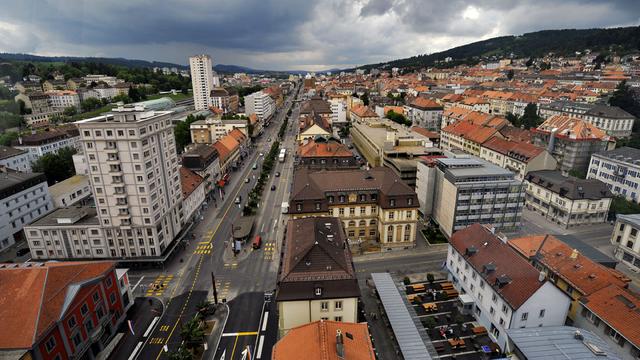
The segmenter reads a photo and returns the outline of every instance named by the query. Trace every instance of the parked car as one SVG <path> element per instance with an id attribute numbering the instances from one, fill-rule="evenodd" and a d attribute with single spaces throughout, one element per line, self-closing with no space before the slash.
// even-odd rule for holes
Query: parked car
<path id="1" fill-rule="evenodd" d="M 258 249 L 262 246 L 261 245 L 262 240 L 260 235 L 257 235 L 254 239 L 252 243 L 253 250 L 254 249 Z"/>
<path id="2" fill-rule="evenodd" d="M 274 185 L 271 186 L 271 191 L 272 191 L 276 190 L 276 186 Z"/>
<path id="3" fill-rule="evenodd" d="M 245 183 L 249 183 L 250 182 L 250 178 L 246 178 L 245 181 Z"/>
<path id="4" fill-rule="evenodd" d="M 239 197 L 236 197 L 235 202 L 235 204 L 240 204 L 242 200 L 241 196 L 237 196 Z"/>
<path id="5" fill-rule="evenodd" d="M 280 177 L 280 172 L 276 172 L 275 175 L 275 177 Z"/>

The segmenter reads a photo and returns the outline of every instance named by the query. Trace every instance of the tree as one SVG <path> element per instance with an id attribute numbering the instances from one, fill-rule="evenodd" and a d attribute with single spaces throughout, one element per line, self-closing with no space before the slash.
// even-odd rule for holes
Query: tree
<path id="1" fill-rule="evenodd" d="M 133 102 L 138 102 L 142 100 L 143 100 L 143 96 L 137 88 L 131 87 L 130 87 L 128 91 L 128 96 L 131 100 Z"/>
<path id="2" fill-rule="evenodd" d="M 169 359 L 172 360 L 192 360 L 193 358 L 193 354 L 185 347 L 181 345 L 174 351 L 169 354 Z"/>
<path id="3" fill-rule="evenodd" d="M 180 333 L 181 338 L 184 342 L 186 348 L 191 349 L 196 347 L 201 344 L 204 338 L 204 329 L 201 320 L 200 315 L 196 315 L 196 316 L 185 323 L 182 327 Z"/>
<path id="4" fill-rule="evenodd" d="M 626 84 L 626 80 L 619 83 L 612 95 L 609 99 L 609 105 L 613 106 L 617 106 L 635 116 L 636 117 L 640 117 L 640 100 L 633 90 Z"/>
<path id="5" fill-rule="evenodd" d="M 363 102 L 364 105 L 367 106 L 369 105 L 369 99 L 368 94 L 369 93 L 365 92 L 364 93 L 360 98 Z"/>
<path id="6" fill-rule="evenodd" d="M 185 95 L 188 95 L 189 93 L 189 88 L 187 86 L 183 86 L 181 90 L 181 93 Z"/>
<path id="7" fill-rule="evenodd" d="M 123 94 L 119 94 L 112 98 L 112 102 L 122 102 L 125 104 L 131 103 L 132 101 L 132 99 L 127 95 Z"/>
<path id="8" fill-rule="evenodd" d="M 507 72 L 507 76 L 508 80 L 512 80 L 514 76 L 514 72 L 513 69 L 511 69 Z"/>
<path id="9" fill-rule="evenodd" d="M 25 102 L 22 100 L 18 100 L 19 110 L 20 115 L 30 114 L 31 113 L 31 109 L 27 109 L 26 106 Z"/>
<path id="10" fill-rule="evenodd" d="M 200 315 L 203 316 L 210 314 L 211 308 L 212 303 L 208 300 L 204 299 L 206 300 L 204 300 L 196 305 L 197 310 Z"/>
<path id="11" fill-rule="evenodd" d="M 69 147 L 61 148 L 57 153 L 49 153 L 44 155 L 32 164 L 32 168 L 33 172 L 43 172 L 45 175 L 50 186 L 60 181 L 62 181 L 76 174 L 75 173 L 72 156 L 77 152 L 75 148 Z"/>
<path id="12" fill-rule="evenodd" d="M 520 127 L 521 123 L 520 118 L 516 115 L 510 112 L 509 111 L 506 115 L 506 119 L 514 126 L 516 127 Z"/>
<path id="13" fill-rule="evenodd" d="M 178 123 L 174 129 L 174 138 L 175 136 L 177 150 L 180 152 L 184 149 L 185 146 L 191 143 L 190 124 L 198 120 L 204 120 L 205 118 L 204 116 L 200 115 L 196 117 L 192 115 L 188 115 L 185 121 Z"/>
<path id="14" fill-rule="evenodd" d="M 540 125 L 544 121 L 537 113 L 537 105 L 534 103 L 530 103 L 525 107 L 523 116 L 520 117 L 520 124 L 526 129 L 534 128 Z"/>
<path id="15" fill-rule="evenodd" d="M 4 133 L 0 135 L 0 145 L 9 146 L 13 140 L 19 139 L 18 138 L 20 133 L 16 132 L 4 132 Z"/>
<path id="16" fill-rule="evenodd" d="M 66 116 L 73 116 L 77 114 L 77 109 L 75 106 L 71 106 L 64 109 L 63 114 Z"/>
<path id="17" fill-rule="evenodd" d="M 18 127 L 22 124 L 22 119 L 19 115 L 8 112 L 2 111 L 0 111 L 0 131 L 4 131 L 4 130 L 13 128 Z"/>
<path id="18" fill-rule="evenodd" d="M 95 98 L 89 98 L 81 102 L 81 108 L 83 112 L 89 112 L 97 109 L 101 107 L 103 102 L 99 99 Z"/>
<path id="19" fill-rule="evenodd" d="M 395 113 L 393 110 L 391 110 L 387 112 L 386 117 L 390 120 L 402 125 L 404 125 L 411 126 L 412 122 L 409 120 L 402 114 Z"/>
<path id="20" fill-rule="evenodd" d="M 525 64 L 526 67 L 530 67 L 532 66 L 534 61 L 533 57 L 530 57 Z"/>

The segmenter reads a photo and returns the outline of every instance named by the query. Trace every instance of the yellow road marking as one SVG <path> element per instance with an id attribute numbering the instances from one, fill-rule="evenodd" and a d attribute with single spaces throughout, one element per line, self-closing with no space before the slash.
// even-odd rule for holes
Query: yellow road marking
<path id="1" fill-rule="evenodd" d="M 235 340 L 231 356 L 230 360 L 231 359 L 235 358 L 234 357 L 235 352 L 239 336 L 237 336 L 236 335 Z"/>

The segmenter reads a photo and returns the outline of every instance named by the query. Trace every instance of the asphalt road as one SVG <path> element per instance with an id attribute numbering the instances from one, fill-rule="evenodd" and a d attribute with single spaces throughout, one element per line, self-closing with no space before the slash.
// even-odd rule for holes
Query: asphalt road
<path id="1" fill-rule="evenodd" d="M 215 277 L 219 298 L 227 300 L 230 306 L 229 326 L 244 326 L 245 331 L 257 332 L 261 319 L 261 312 L 265 291 L 275 289 L 284 217 L 281 211 L 281 204 L 288 196 L 293 170 L 294 133 L 288 131 L 281 146 L 287 147 L 287 160 L 283 163 L 277 162 L 263 193 L 253 232 L 263 236 L 263 247 L 257 251 L 245 246 L 247 252 L 234 259 L 225 248 L 231 236 L 231 226 L 241 215 L 241 208 L 233 202 L 239 194 L 245 203 L 260 172 L 260 166 L 256 171 L 252 169 L 254 163 L 261 165 L 263 158 L 259 153 L 266 155 L 271 145 L 268 139 L 276 140 L 278 131 L 292 99 L 287 99 L 283 108 L 255 144 L 255 150 L 245 159 L 242 168 L 231 175 L 232 181 L 225 191 L 224 198 L 217 201 L 217 207 L 210 204 L 192 231 L 195 237 L 187 247 L 164 266 L 164 270 L 144 271 L 132 275 L 132 283 L 141 278 L 142 285 L 136 294 L 156 296 L 164 301 L 166 310 L 133 358 L 144 359 L 164 359 L 181 344 L 180 334 L 181 325 L 195 315 L 197 304 L 207 299 L 212 299 L 212 273 Z M 265 332 L 274 336 L 264 336 L 262 352 L 270 358 L 271 348 L 275 342 L 277 331 L 277 322 L 268 321 Z M 250 345 L 255 351 L 257 336 L 237 340 L 236 347 Z M 225 355 L 225 359 L 242 359 L 242 350 L 234 352 L 232 347 Z M 162 284 L 161 289 L 151 291 L 151 283 Z M 297 120 L 296 110 L 289 121 L 294 125 Z M 220 349 L 226 349 L 227 339 L 222 339 Z M 128 359 L 132 351 L 121 350 Z M 281 172 L 281 177 L 274 177 L 275 172 Z M 276 190 L 270 190 L 272 184 L 276 185 Z M 271 319 L 277 318 L 274 310 Z M 169 352 L 163 350 L 164 344 Z M 250 182 L 244 183 L 248 177 Z"/>

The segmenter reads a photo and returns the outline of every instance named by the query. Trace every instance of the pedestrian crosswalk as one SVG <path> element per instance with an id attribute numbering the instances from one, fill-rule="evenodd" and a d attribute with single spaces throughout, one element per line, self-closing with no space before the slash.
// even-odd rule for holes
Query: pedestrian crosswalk
<path id="1" fill-rule="evenodd" d="M 195 249 L 194 254 L 199 255 L 206 255 L 211 254 L 212 248 L 212 244 L 209 242 L 200 242 L 197 246 L 196 251 Z"/>
<path id="2" fill-rule="evenodd" d="M 161 275 L 157 276 L 155 280 L 152 283 L 148 285 L 146 292 L 146 296 L 161 296 L 168 287 L 169 283 L 174 279 L 174 275 L 170 274 L 171 275 Z"/>
<path id="3" fill-rule="evenodd" d="M 216 286 L 218 297 L 219 299 L 226 298 L 229 296 L 231 281 L 223 279 L 216 279 Z"/>
<path id="4" fill-rule="evenodd" d="M 162 332 L 167 332 L 169 330 L 170 326 L 168 325 L 164 325 L 160 326 L 159 330 Z"/>
<path id="5" fill-rule="evenodd" d="M 163 338 L 153 337 L 155 338 L 151 338 L 149 342 L 151 344 L 162 344 L 164 342 L 164 338 Z"/>
<path id="6" fill-rule="evenodd" d="M 264 245 L 263 252 L 263 258 L 267 260 L 272 261 L 274 258 L 275 249 L 275 245 L 273 242 L 269 242 Z"/>

